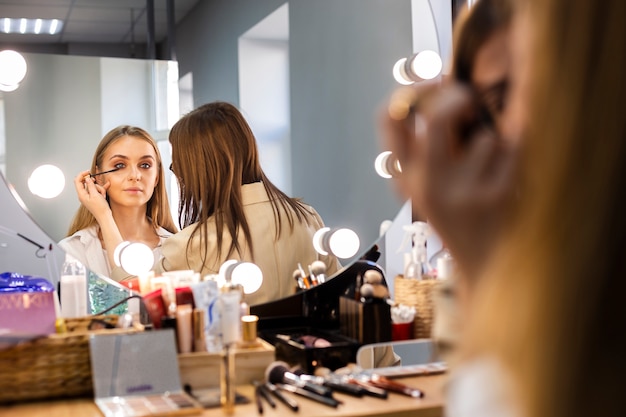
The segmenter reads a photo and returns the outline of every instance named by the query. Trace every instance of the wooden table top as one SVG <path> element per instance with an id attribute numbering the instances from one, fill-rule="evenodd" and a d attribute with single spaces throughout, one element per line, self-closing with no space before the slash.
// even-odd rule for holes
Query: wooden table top
<path id="1" fill-rule="evenodd" d="M 394 393 L 389 393 L 389 397 L 385 400 L 367 396 L 359 398 L 335 392 L 335 398 L 344 402 L 337 408 L 332 408 L 305 398 L 290 395 L 299 402 L 300 410 L 295 413 L 278 401 L 276 408 L 272 409 L 265 402 L 263 416 L 274 417 L 297 415 L 304 417 L 322 417 L 326 416 L 341 417 L 383 416 L 392 417 L 410 416 L 415 417 L 441 417 L 443 413 L 444 398 L 443 393 L 446 375 L 436 375 L 404 378 L 398 380 L 412 387 L 421 389 L 425 394 L 423 398 L 417 399 Z M 7 417 L 101 417 L 102 415 L 92 399 L 82 399 L 34 402 L 5 406 L 0 406 L 0 416 Z M 238 417 L 247 417 L 259 415 L 255 402 L 236 406 L 233 416 Z M 236 391 L 250 399 L 254 398 L 252 385 L 238 386 Z M 225 412 L 220 408 L 204 409 L 202 416 L 210 417 L 224 416 Z"/>

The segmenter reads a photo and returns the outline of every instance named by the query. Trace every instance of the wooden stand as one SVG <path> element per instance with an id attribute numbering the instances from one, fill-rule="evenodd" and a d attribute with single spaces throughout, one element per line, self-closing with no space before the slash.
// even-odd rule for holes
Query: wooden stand
<path id="1" fill-rule="evenodd" d="M 178 357 L 181 381 L 183 385 L 190 385 L 194 390 L 219 387 L 220 385 L 220 362 L 221 354 L 204 352 L 179 354 Z M 247 347 L 236 347 L 234 353 L 236 374 L 235 385 L 251 384 L 254 380 L 263 380 L 265 371 L 268 365 L 275 361 L 275 351 L 274 347 L 258 337 L 257 344 Z"/>

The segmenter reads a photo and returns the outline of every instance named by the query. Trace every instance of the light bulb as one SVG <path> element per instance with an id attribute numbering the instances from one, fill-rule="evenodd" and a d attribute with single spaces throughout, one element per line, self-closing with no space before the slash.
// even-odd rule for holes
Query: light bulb
<path id="1" fill-rule="evenodd" d="M 313 237 L 313 244 L 314 248 L 319 254 L 324 255 L 328 255 L 328 252 L 324 249 L 323 240 L 324 237 L 326 233 L 328 233 L 331 229 L 328 227 L 324 227 L 319 229 L 318 229 L 315 233 Z"/>
<path id="2" fill-rule="evenodd" d="M 63 172 L 57 167 L 53 165 L 45 164 L 36 168 L 31 174 L 28 179 L 28 186 L 31 193 L 40 197 L 48 199 L 56 197 L 63 191 L 65 184 L 65 178 Z"/>
<path id="3" fill-rule="evenodd" d="M 346 259 L 355 255 L 358 251 L 360 244 L 358 235 L 352 230 L 346 228 L 342 228 L 332 232 L 328 240 L 328 245 L 332 253 L 339 258 Z"/>
<path id="4" fill-rule="evenodd" d="M 231 272 L 231 280 L 233 284 L 237 284 L 242 286 L 245 294 L 250 294 L 256 292 L 261 287 L 263 280 L 263 275 L 261 269 L 256 264 L 249 262 L 238 262 L 233 268 Z"/>
<path id="5" fill-rule="evenodd" d="M 405 85 L 409 85 L 415 83 L 410 78 L 406 72 L 405 67 L 407 58 L 400 58 L 394 65 L 392 71 L 393 76 L 396 81 L 400 84 Z"/>
<path id="6" fill-rule="evenodd" d="M 443 64 L 441 58 L 436 52 L 429 50 L 424 50 L 414 56 L 411 62 L 411 70 L 418 78 L 425 80 L 429 80 L 438 76 L 443 68 Z"/>
<path id="7" fill-rule="evenodd" d="M 384 178 L 388 179 L 393 177 L 397 177 L 402 171 L 399 161 L 394 156 L 391 151 L 384 151 L 379 154 L 376 158 L 374 164 L 375 169 L 378 175 Z"/>
<path id="8" fill-rule="evenodd" d="M 239 261 L 231 259 L 226 261 L 221 265 L 219 270 L 217 279 L 218 287 L 222 287 L 223 286 L 231 279 L 229 269 L 233 266 Z"/>
<path id="9" fill-rule="evenodd" d="M 122 267 L 126 272 L 132 275 L 140 275 L 148 273 L 154 267 L 154 254 L 151 248 L 144 244 L 139 242 L 132 242 L 124 241 L 115 248 L 114 255 L 115 264 Z"/>
<path id="10" fill-rule="evenodd" d="M 27 71 L 27 63 L 23 56 L 18 52 L 11 50 L 0 51 L 0 84 L 6 87 L 11 87 L 19 85 L 26 75 Z"/>

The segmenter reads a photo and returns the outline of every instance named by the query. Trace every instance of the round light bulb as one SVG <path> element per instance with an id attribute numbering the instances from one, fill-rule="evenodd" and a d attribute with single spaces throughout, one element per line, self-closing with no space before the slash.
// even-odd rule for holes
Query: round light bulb
<path id="1" fill-rule="evenodd" d="M 19 84 L 12 85 L 8 86 L 3 84 L 0 84 L 0 91 L 7 92 L 11 92 L 17 90 L 17 89 L 19 86 Z"/>
<path id="2" fill-rule="evenodd" d="M 314 234 L 312 243 L 316 252 L 322 255 L 328 255 L 328 252 L 324 249 L 323 240 L 325 234 L 330 231 L 330 227 L 325 227 L 318 229 Z"/>
<path id="3" fill-rule="evenodd" d="M 356 255 L 360 246 L 360 241 L 358 235 L 352 230 L 345 228 L 341 228 L 332 233 L 328 241 L 328 245 L 332 253 L 339 258 L 346 259 Z"/>
<path id="4" fill-rule="evenodd" d="M 385 151 L 380 153 L 375 160 L 374 165 L 377 174 L 383 178 L 389 179 L 402 173 L 402 170 L 399 162 L 392 153 L 391 151 Z"/>
<path id="5" fill-rule="evenodd" d="M 392 151 L 384 151 L 377 156 L 375 160 L 374 165 L 376 171 L 378 175 L 382 177 L 388 179 L 393 177 L 387 170 L 385 166 L 387 158 L 391 155 Z"/>
<path id="6" fill-rule="evenodd" d="M 418 53 L 413 59 L 411 63 L 411 70 L 420 78 L 424 80 L 429 80 L 438 76 L 443 68 L 443 64 L 441 58 L 436 52 L 429 50 L 425 50 Z"/>
<path id="7" fill-rule="evenodd" d="M 400 58 L 394 65 L 392 71 L 393 76 L 396 81 L 400 84 L 405 85 L 409 85 L 414 83 L 407 74 L 405 70 L 405 66 L 406 64 L 407 58 Z"/>
<path id="8" fill-rule="evenodd" d="M 63 191 L 65 184 L 65 178 L 63 172 L 57 167 L 53 165 L 45 164 L 36 168 L 31 174 L 28 179 L 28 186 L 31 193 L 40 197 L 48 199 L 56 197 Z"/>
<path id="9" fill-rule="evenodd" d="M 128 273 L 132 275 L 140 275 L 148 273 L 154 267 L 154 254 L 151 248 L 145 244 L 138 242 L 123 242 L 117 246 L 114 252 L 114 258 L 116 265 L 120 266 Z"/>
<path id="10" fill-rule="evenodd" d="M 229 269 L 233 266 L 239 262 L 239 261 L 231 259 L 226 261 L 221 265 L 219 270 L 217 279 L 218 287 L 221 287 L 225 285 L 227 281 L 229 281 L 231 277 L 228 277 L 229 273 L 230 275 Z"/>
<path id="11" fill-rule="evenodd" d="M 261 269 L 256 264 L 249 262 L 240 262 L 235 266 L 234 266 L 231 272 L 231 282 L 242 286 L 245 294 L 250 294 L 256 292 L 261 287 L 263 280 L 263 275 Z"/>
<path id="12" fill-rule="evenodd" d="M 23 56 L 18 52 L 11 50 L 0 51 L 0 84 L 9 87 L 18 85 L 24 78 L 27 72 L 27 63 Z"/>

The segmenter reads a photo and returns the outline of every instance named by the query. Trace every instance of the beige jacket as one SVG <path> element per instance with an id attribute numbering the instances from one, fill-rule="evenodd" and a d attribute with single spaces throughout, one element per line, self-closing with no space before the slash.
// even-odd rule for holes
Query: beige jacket
<path id="1" fill-rule="evenodd" d="M 203 266 L 201 261 L 200 234 L 194 236 L 187 251 L 187 245 L 197 225 L 190 225 L 166 240 L 162 247 L 162 258 L 157 264 L 155 271 L 157 275 L 164 271 L 191 269 L 204 275 L 217 273 L 222 263 L 230 259 L 242 260 L 256 263 L 263 272 L 263 284 L 259 290 L 245 297 L 245 301 L 250 305 L 272 301 L 293 294 L 297 285 L 292 275 L 300 262 L 305 269 L 315 260 L 320 259 L 327 264 L 327 277 L 337 271 L 339 266 L 336 258 L 317 254 L 312 245 L 313 233 L 324 226 L 322 219 L 312 207 L 308 208 L 310 215 L 310 225 L 296 223 L 292 232 L 283 213 L 283 218 L 281 235 L 276 239 L 276 225 L 273 209 L 263 184 L 259 182 L 242 186 L 242 196 L 245 215 L 247 219 L 255 252 L 253 256 L 241 233 L 238 239 L 243 253 L 225 257 L 232 239 L 227 230 L 223 234 L 222 253 L 218 253 L 216 247 L 217 237 L 214 218 L 207 219 L 208 232 L 208 241 L 203 243 L 207 248 L 207 260 Z M 123 280 L 127 275 L 121 268 L 114 268 L 113 279 Z"/>

